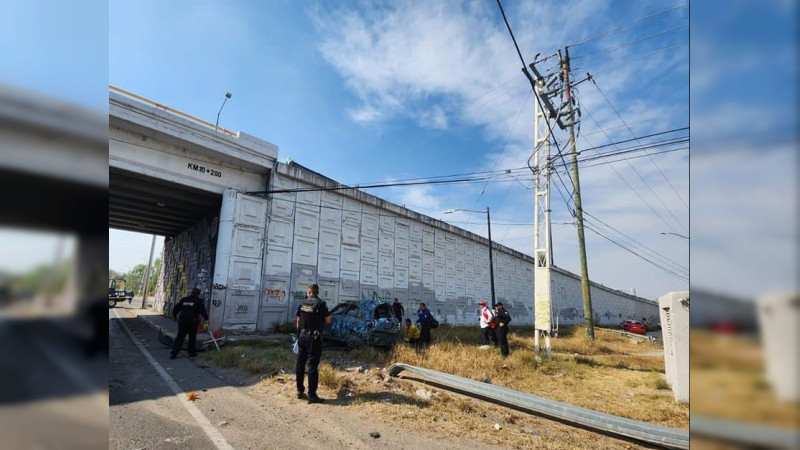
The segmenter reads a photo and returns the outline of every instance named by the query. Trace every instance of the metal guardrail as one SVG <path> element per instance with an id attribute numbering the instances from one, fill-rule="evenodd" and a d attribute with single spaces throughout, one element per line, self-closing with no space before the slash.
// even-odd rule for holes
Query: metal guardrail
<path id="1" fill-rule="evenodd" d="M 517 408 L 596 430 L 670 448 L 689 449 L 689 431 L 670 428 L 624 418 L 571 405 L 465 378 L 401 363 L 396 363 L 389 368 L 388 374 L 396 377 L 404 370 L 424 377 L 443 386 L 500 404 Z"/>
<path id="2" fill-rule="evenodd" d="M 138 95 L 109 84 L 110 90 L 134 99 L 169 112 L 198 123 L 210 128 L 224 133 L 234 137 L 238 137 L 238 133 L 223 128 L 206 121 L 170 107 Z"/>
<path id="3" fill-rule="evenodd" d="M 656 342 L 656 337 L 649 335 L 645 335 L 634 333 L 629 332 L 622 329 L 605 328 L 601 327 L 595 327 L 596 330 L 600 330 L 612 333 L 619 334 L 622 336 L 643 340 L 643 341 Z"/>
<path id="4" fill-rule="evenodd" d="M 703 416 L 693 415 L 690 419 L 690 426 L 693 434 L 723 441 L 760 448 L 780 448 L 793 449 L 800 448 L 800 430 L 781 429 L 759 425 L 715 419 Z"/>

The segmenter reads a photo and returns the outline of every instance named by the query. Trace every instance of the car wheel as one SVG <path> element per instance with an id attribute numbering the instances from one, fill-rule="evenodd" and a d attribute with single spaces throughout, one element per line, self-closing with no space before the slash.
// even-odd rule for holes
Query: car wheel
<path id="1" fill-rule="evenodd" d="M 351 334 L 345 338 L 345 343 L 349 351 L 350 350 L 356 349 L 365 345 L 365 342 L 360 337 Z"/>
<path id="2" fill-rule="evenodd" d="M 109 299 L 109 302 L 108 307 L 110 308 L 114 308 L 116 306 L 117 302 L 117 300 L 115 299 Z"/>

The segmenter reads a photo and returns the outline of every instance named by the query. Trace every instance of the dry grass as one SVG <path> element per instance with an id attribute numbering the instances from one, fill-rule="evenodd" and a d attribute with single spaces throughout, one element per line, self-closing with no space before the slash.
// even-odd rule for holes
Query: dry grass
<path id="1" fill-rule="evenodd" d="M 755 340 L 726 335 L 720 335 L 701 330 L 692 330 L 690 336 L 690 364 L 691 372 L 690 395 L 692 399 L 692 412 L 718 418 L 769 425 L 795 428 L 800 420 L 800 410 L 796 403 L 784 403 L 777 399 L 764 377 L 763 358 L 759 344 Z"/>
<path id="2" fill-rule="evenodd" d="M 540 417 L 521 413 L 447 392 L 441 392 L 427 400 L 417 397 L 418 389 L 436 390 L 417 382 L 386 377 L 384 369 L 397 362 L 424 367 L 612 414 L 675 428 L 689 429 L 689 405 L 675 402 L 660 373 L 664 371 L 663 358 L 639 356 L 660 349 L 656 344 L 635 341 L 612 333 L 598 332 L 594 343 L 584 337 L 582 329 L 562 330 L 561 337 L 553 339 L 553 359 L 539 358 L 533 352 L 533 329 L 516 326 L 509 337 L 511 355 L 504 359 L 496 348 L 480 350 L 480 333 L 477 327 L 455 327 L 451 329 L 445 326 L 434 331 L 434 343 L 429 349 L 419 350 L 400 344 L 389 351 L 367 348 L 346 352 L 340 347 L 326 345 L 320 370 L 321 394 L 349 408 L 369 408 L 371 416 L 398 426 L 433 432 L 443 437 L 473 438 L 487 443 L 522 448 L 627 448 L 629 444 L 591 432 L 556 423 Z M 281 348 L 271 355 L 277 360 L 268 363 L 261 359 L 260 367 L 293 366 L 294 356 L 288 349 Z M 220 355 L 215 362 L 255 370 L 258 365 L 247 368 L 235 356 L 243 351 L 230 349 L 231 355 Z M 504 426 L 501 432 L 493 431 L 495 422 Z M 259 360 L 258 356 L 246 354 L 245 359 Z"/>
<path id="3" fill-rule="evenodd" d="M 677 428 L 688 429 L 688 405 L 676 404 L 670 390 L 664 388 L 666 383 L 660 375 L 664 368 L 663 358 L 636 356 L 640 353 L 659 351 L 662 347 L 648 342 L 635 341 L 617 334 L 598 332 L 594 342 L 588 341 L 580 327 L 561 331 L 561 337 L 552 340 L 554 358 L 537 360 L 533 352 L 533 331 L 529 328 L 517 328 L 510 336 L 511 356 L 503 359 L 497 349 L 481 350 L 477 347 L 480 342 L 479 331 L 474 327 L 456 327 L 438 339 L 430 349 L 419 351 L 406 347 L 396 347 L 387 363 L 402 362 L 494 384 L 607 413 Z"/>
<path id="4" fill-rule="evenodd" d="M 322 362 L 319 366 L 319 384 L 335 391 L 337 391 L 349 385 L 350 383 L 346 377 L 342 376 L 328 363 Z"/>
<path id="5" fill-rule="evenodd" d="M 209 351 L 201 354 L 202 358 L 207 360 L 219 367 L 228 368 L 239 368 L 251 374 L 274 374 L 281 370 L 292 373 L 296 356 L 287 348 L 271 346 L 261 343 L 257 345 L 239 345 L 228 347 L 224 347 L 219 351 Z"/>

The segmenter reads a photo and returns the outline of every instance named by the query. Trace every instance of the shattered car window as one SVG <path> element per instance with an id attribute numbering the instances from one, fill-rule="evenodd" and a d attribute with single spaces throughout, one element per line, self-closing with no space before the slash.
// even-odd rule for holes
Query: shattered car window
<path id="1" fill-rule="evenodd" d="M 400 323 L 394 318 L 390 303 L 374 300 L 363 300 L 361 301 L 345 301 L 336 306 L 331 312 L 331 324 L 324 330 L 324 335 L 327 339 L 344 343 L 351 348 L 366 345 L 384 347 L 391 347 L 397 340 L 400 330 Z"/>

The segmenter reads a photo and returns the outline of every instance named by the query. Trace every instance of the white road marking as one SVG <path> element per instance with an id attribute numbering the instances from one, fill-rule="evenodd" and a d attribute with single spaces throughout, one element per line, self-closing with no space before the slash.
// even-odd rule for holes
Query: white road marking
<path id="1" fill-rule="evenodd" d="M 174 393 L 179 401 L 193 417 L 209 438 L 218 449 L 233 450 L 233 448 L 195 405 L 186 399 L 186 394 L 174 380 L 166 371 L 155 359 L 139 340 L 135 337 L 125 323 L 119 320 L 114 320 L 115 325 L 119 325 L 128 335 L 146 358 Z M 121 319 L 116 310 L 112 310 L 116 319 Z"/>

